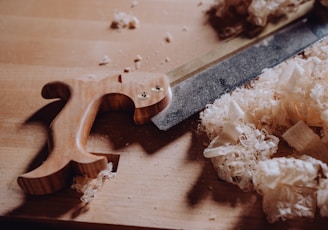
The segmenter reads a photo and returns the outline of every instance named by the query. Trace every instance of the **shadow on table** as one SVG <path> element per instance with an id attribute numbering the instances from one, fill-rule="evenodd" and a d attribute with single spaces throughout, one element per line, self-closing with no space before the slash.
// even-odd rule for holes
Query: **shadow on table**
<path id="1" fill-rule="evenodd" d="M 114 146 L 114 150 L 118 150 L 125 148 L 127 143 L 138 143 L 145 151 L 149 155 L 155 154 L 160 149 L 182 136 L 186 133 L 192 131 L 192 143 L 188 151 L 186 163 L 197 162 L 203 166 L 201 173 L 199 174 L 194 183 L 186 193 L 186 201 L 192 209 L 196 210 L 199 204 L 205 199 L 209 198 L 215 201 L 219 205 L 229 205 L 232 207 L 243 205 L 245 208 L 240 215 L 241 217 L 235 229 L 272 229 L 290 229 L 288 228 L 306 229 L 317 225 L 319 230 L 321 226 L 327 226 L 328 222 L 327 218 L 317 218 L 313 220 L 302 219 L 302 220 L 279 222 L 274 224 L 268 224 L 262 211 L 262 198 L 254 192 L 247 193 L 241 191 L 238 187 L 219 180 L 210 160 L 204 158 L 202 154 L 205 147 L 202 142 L 205 137 L 200 134 L 197 129 L 199 122 L 198 113 L 167 131 L 160 131 L 151 123 L 143 125 L 135 125 L 132 119 L 132 113 L 128 112 L 116 112 L 99 113 L 91 130 L 90 135 L 95 135 L 106 136 L 105 141 L 110 141 Z M 20 223 L 25 223 L 24 220 L 33 225 L 27 218 L 38 219 L 39 224 L 47 225 L 47 218 L 56 219 L 68 212 L 72 212 L 71 220 L 88 211 L 88 206 L 83 205 L 80 200 L 81 194 L 71 189 L 64 189 L 51 195 L 36 196 L 26 195 L 24 203 L 20 206 L 9 212 L 4 216 L 9 217 L 8 224 L 15 222 Z M 28 119 L 25 124 L 30 124 L 36 122 L 48 128 L 52 121 L 65 105 L 65 102 L 59 100 L 50 103 L 39 110 Z M 42 164 L 43 161 L 47 159 L 49 153 L 47 143 L 45 143 L 33 160 L 27 166 L 26 171 L 30 171 Z M 66 227 L 74 225 L 74 221 L 70 222 L 68 221 Z M 23 218 L 23 222 L 17 222 L 16 218 Z M 61 229 L 65 228 L 62 223 L 58 223 Z M 106 226 L 96 225 L 101 229 Z M 15 219 L 15 221 L 10 221 L 10 218 Z M 52 207 L 44 207 L 44 205 Z M 121 225 L 120 229 L 124 229 Z"/>

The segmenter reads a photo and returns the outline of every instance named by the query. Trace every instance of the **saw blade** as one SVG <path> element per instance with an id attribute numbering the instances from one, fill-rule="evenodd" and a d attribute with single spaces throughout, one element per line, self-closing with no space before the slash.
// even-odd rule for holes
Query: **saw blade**
<path id="1" fill-rule="evenodd" d="M 231 91 L 243 85 L 256 77 L 266 68 L 272 67 L 297 54 L 314 43 L 328 35 L 328 18 L 327 9 L 316 5 L 315 9 L 311 10 L 307 15 L 280 29 L 274 33 L 263 38 L 250 45 L 240 49 L 239 51 L 228 57 L 219 58 L 215 63 L 201 63 L 194 71 L 183 76 L 176 77 L 182 70 L 192 66 L 187 64 L 167 74 L 173 78 L 171 87 L 172 95 L 172 99 L 168 107 L 150 119 L 160 130 L 167 130 L 193 115 L 204 109 L 206 105 L 212 103 L 223 94 Z"/>

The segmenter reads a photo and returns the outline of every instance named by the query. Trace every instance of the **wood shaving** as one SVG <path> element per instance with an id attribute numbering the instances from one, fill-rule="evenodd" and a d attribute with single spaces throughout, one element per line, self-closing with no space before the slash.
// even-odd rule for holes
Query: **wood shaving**
<path id="1" fill-rule="evenodd" d="M 297 11 L 300 6 L 309 3 L 311 4 L 317 2 L 324 6 L 328 7 L 328 0 L 273 0 L 269 1 L 265 0 L 216 0 L 215 3 L 207 13 L 211 25 L 218 31 L 220 38 L 226 39 L 243 34 L 250 37 L 253 37 L 257 35 L 266 27 L 268 23 L 283 17 L 287 17 L 292 12 Z"/>
<path id="2" fill-rule="evenodd" d="M 123 71 L 126 73 L 128 73 L 132 71 L 132 68 L 130 67 L 125 67 Z"/>
<path id="3" fill-rule="evenodd" d="M 106 65 L 111 62 L 111 60 L 106 54 L 101 61 L 99 63 L 100 66 L 105 65 Z"/>
<path id="4" fill-rule="evenodd" d="M 173 37 L 171 33 L 167 32 L 165 37 L 165 41 L 168 43 L 172 42 L 173 41 Z"/>
<path id="5" fill-rule="evenodd" d="M 263 0 L 217 0 L 216 11 L 216 15 L 219 17 L 223 17 L 227 14 L 229 14 L 232 8 L 238 15 L 246 16 L 248 21 L 253 24 L 259 26 L 265 26 L 268 22 L 269 17 L 274 17 L 284 15 L 290 12 L 294 11 L 302 4 L 310 0 L 273 0 L 269 1 Z"/>
<path id="6" fill-rule="evenodd" d="M 328 37 L 318 42 L 301 53 L 272 68 L 265 69 L 261 75 L 244 87 L 240 87 L 229 93 L 224 94 L 212 104 L 208 104 L 200 114 L 200 130 L 205 132 L 210 142 L 202 154 L 211 160 L 219 178 L 236 185 L 244 191 L 256 191 L 263 196 L 263 210 L 267 216 L 267 220 L 271 223 L 281 220 L 292 219 L 302 217 L 315 218 L 316 208 L 319 208 L 321 216 L 328 216 L 328 98 L 327 94 L 328 82 Z"/>
<path id="7" fill-rule="evenodd" d="M 86 204 L 88 203 L 96 197 L 96 195 L 100 190 L 103 186 L 105 180 L 109 180 L 114 178 L 116 174 L 113 171 L 113 166 L 112 162 L 109 162 L 106 169 L 102 170 L 98 175 L 96 179 L 92 179 L 84 176 L 77 176 L 73 178 L 73 184 L 71 185 L 71 189 L 75 189 L 78 193 L 83 193 L 82 197 L 80 198 L 83 203 Z"/>
<path id="8" fill-rule="evenodd" d="M 137 70 L 141 68 L 142 62 L 143 59 L 141 55 L 137 55 L 135 59 L 134 60 L 135 65 L 135 69 L 137 69 Z"/>
<path id="9" fill-rule="evenodd" d="M 138 25 L 140 24 L 138 18 L 132 15 L 130 15 L 124 12 L 119 11 L 114 13 L 114 18 L 111 24 L 111 28 L 116 29 L 121 29 L 125 28 L 130 29 L 135 29 L 140 26 Z"/>

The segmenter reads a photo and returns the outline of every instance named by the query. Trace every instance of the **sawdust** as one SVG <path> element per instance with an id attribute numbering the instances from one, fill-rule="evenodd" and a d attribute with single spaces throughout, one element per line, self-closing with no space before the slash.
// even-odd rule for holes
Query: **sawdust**
<path id="1" fill-rule="evenodd" d="M 171 43 L 173 41 L 173 37 L 171 33 L 170 32 L 166 32 L 165 40 L 167 43 Z"/>
<path id="2" fill-rule="evenodd" d="M 105 55 L 102 59 L 98 64 L 101 66 L 106 65 L 111 62 L 111 58 L 110 60 L 109 56 Z"/>
<path id="3" fill-rule="evenodd" d="M 139 25 L 140 23 L 138 18 L 134 16 L 121 11 L 117 11 L 114 15 L 114 18 L 111 24 L 111 28 L 116 29 L 125 29 L 123 28 L 131 29 L 135 29 L 140 26 Z"/>

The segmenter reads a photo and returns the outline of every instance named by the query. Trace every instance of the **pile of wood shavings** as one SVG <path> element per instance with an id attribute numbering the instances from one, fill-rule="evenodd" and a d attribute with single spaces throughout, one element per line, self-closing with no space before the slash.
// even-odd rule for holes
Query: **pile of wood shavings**
<path id="1" fill-rule="evenodd" d="M 299 9 L 299 7 L 308 3 L 313 4 L 318 3 L 328 8 L 328 0 L 273 0 L 269 1 L 265 0 L 216 0 L 215 3 L 208 13 L 210 17 L 211 24 L 218 30 L 220 37 L 225 39 L 243 34 L 252 37 L 258 34 L 266 27 L 269 22 L 273 22 L 280 18 L 287 17 L 290 13 L 295 12 Z"/>
<path id="2" fill-rule="evenodd" d="M 217 6 L 216 4 L 217 10 L 216 15 L 219 17 L 223 17 L 232 10 L 239 15 L 243 15 L 247 16 L 247 20 L 251 23 L 260 26 L 264 26 L 267 24 L 269 17 L 275 17 L 288 14 L 290 12 L 294 11 L 302 4 L 310 0 L 274 0 L 270 1 L 262 0 L 217 0 Z"/>
<path id="3" fill-rule="evenodd" d="M 203 153 L 205 157 L 210 158 L 220 179 L 236 185 L 244 191 L 256 191 L 263 196 L 263 210 L 267 216 L 268 222 L 272 223 L 276 221 L 302 217 L 313 218 L 318 208 L 321 216 L 328 217 L 328 97 L 327 93 L 328 83 L 328 37 L 304 51 L 305 52 L 290 59 L 273 68 L 265 69 L 261 75 L 247 86 L 238 88 L 232 92 L 223 95 L 212 104 L 207 105 L 204 111 L 200 113 L 200 130 L 206 133 L 210 142 Z"/>
<path id="4" fill-rule="evenodd" d="M 73 178 L 73 184 L 71 185 L 71 189 L 74 189 L 80 193 L 84 193 L 83 194 L 80 199 L 85 204 L 89 203 L 90 201 L 96 197 L 97 192 L 101 189 L 103 185 L 105 180 L 112 179 L 115 177 L 115 173 L 113 171 L 113 166 L 112 162 L 109 162 L 106 169 L 102 170 L 98 175 L 96 179 L 92 179 L 84 176 L 77 176 Z"/>

